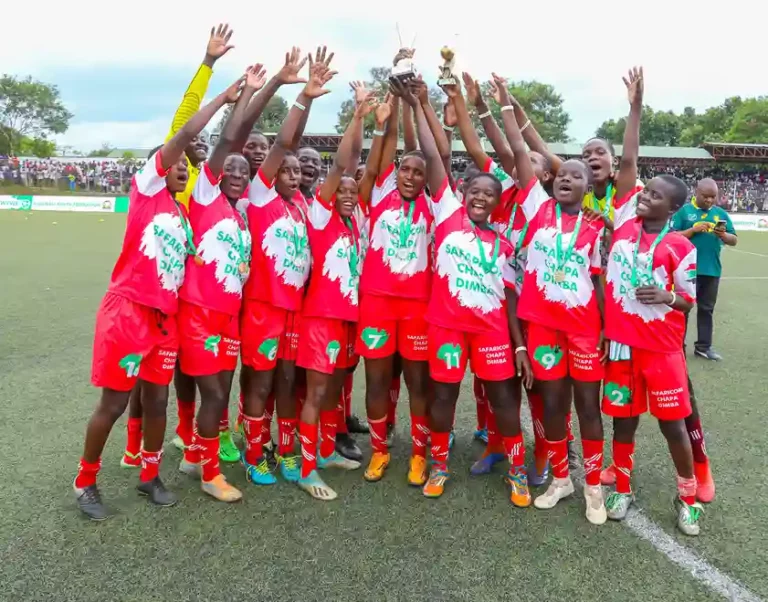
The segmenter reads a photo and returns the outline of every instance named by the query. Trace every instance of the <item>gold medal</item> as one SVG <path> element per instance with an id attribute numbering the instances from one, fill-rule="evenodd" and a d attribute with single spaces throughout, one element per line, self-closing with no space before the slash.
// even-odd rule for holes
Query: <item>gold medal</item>
<path id="1" fill-rule="evenodd" d="M 559 284 L 565 281 L 565 274 L 564 270 L 556 270 L 554 273 L 554 281 Z"/>
<path id="2" fill-rule="evenodd" d="M 238 267 L 239 272 L 244 275 L 248 272 L 248 267 L 246 263 L 245 262 L 241 262 Z"/>
<path id="3" fill-rule="evenodd" d="M 204 265 L 204 261 L 202 257 L 199 255 L 195 255 L 194 260 L 196 264 L 200 266 Z"/>

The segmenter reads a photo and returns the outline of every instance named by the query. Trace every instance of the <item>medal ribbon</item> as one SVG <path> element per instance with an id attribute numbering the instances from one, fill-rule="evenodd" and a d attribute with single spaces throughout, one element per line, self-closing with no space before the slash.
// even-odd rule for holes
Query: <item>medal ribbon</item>
<path id="1" fill-rule="evenodd" d="M 663 238 L 670 231 L 670 226 L 668 222 L 650 246 L 648 253 L 648 262 L 646 268 L 646 275 L 652 279 L 653 267 L 653 261 L 654 253 L 656 248 Z M 638 263 L 639 249 L 643 231 L 641 226 L 636 243 L 634 248 L 632 266 L 630 279 L 631 285 L 635 288 L 641 285 L 638 273 Z"/>
<path id="2" fill-rule="evenodd" d="M 358 269 L 359 261 L 358 242 L 355 236 L 352 222 L 350 218 L 347 217 L 342 219 L 349 229 L 352 241 L 349 251 L 349 255 L 348 259 L 350 270 L 352 277 L 358 277 L 359 275 Z"/>
<path id="3" fill-rule="evenodd" d="M 612 183 L 609 183 L 606 190 L 605 201 L 604 207 L 602 213 L 604 217 L 609 218 L 610 214 L 613 204 L 613 187 Z"/>
<path id="4" fill-rule="evenodd" d="M 299 236 L 297 227 L 293 226 L 293 243 L 295 252 L 294 259 L 298 258 L 299 252 L 305 247 L 304 241 L 305 237 Z M 289 206 L 293 206 L 297 208 L 301 216 L 301 222 L 306 225 L 306 217 L 301 207 L 292 201 L 286 201 Z M 293 214 L 288 207 L 288 212 L 292 220 L 294 219 Z"/>
<path id="5" fill-rule="evenodd" d="M 500 247 L 500 234 L 495 230 L 491 228 L 486 224 L 480 227 L 494 232 L 495 238 L 492 255 L 490 262 L 485 257 L 483 242 L 478 232 L 476 232 L 477 227 L 475 223 L 470 220 L 471 225 L 478 245 L 480 263 L 483 269 L 486 274 L 491 273 L 498 259 Z"/>
<path id="6" fill-rule="evenodd" d="M 193 256 L 197 256 L 197 250 L 193 240 L 193 233 L 190 224 L 177 200 L 175 202 L 180 221 L 185 234 L 185 249 L 187 254 Z"/>
<path id="7" fill-rule="evenodd" d="M 513 230 L 513 225 L 515 216 L 518 209 L 518 204 L 514 203 L 511 215 L 505 235 L 507 240 L 511 241 L 511 234 Z M 528 230 L 529 222 L 526 222 L 522 230 L 519 238 L 515 246 L 515 257 L 517 258 Z"/>
<path id="8" fill-rule="evenodd" d="M 400 249 L 405 248 L 406 245 L 410 236 L 413 222 L 413 216 L 415 208 L 415 201 L 411 201 L 407 217 L 406 219 L 404 208 L 405 201 L 403 200 L 400 210 L 399 237 L 400 241 Z"/>
<path id="9" fill-rule="evenodd" d="M 560 204 L 556 203 L 556 221 L 557 225 L 556 244 L 556 267 L 557 271 L 562 271 L 565 265 L 569 260 L 573 252 L 580 229 L 583 215 L 580 209 L 578 216 L 573 232 L 564 256 L 562 249 L 562 218 Z"/>
<path id="10" fill-rule="evenodd" d="M 236 223 L 238 242 L 238 253 L 240 257 L 240 264 L 248 268 L 250 261 L 250 257 L 245 247 L 243 240 L 243 232 L 238 223 Z M 243 211 L 239 212 L 245 225 L 245 229 L 248 230 L 249 225 L 246 213 Z"/>

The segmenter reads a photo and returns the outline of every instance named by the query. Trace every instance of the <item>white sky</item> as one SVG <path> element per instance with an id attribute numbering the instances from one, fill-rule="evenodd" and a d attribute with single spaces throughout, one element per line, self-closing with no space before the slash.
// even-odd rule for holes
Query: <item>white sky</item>
<path id="1" fill-rule="evenodd" d="M 633 64 L 643 64 L 646 76 L 646 103 L 657 109 L 681 110 L 686 104 L 702 110 L 734 95 L 753 96 L 768 93 L 766 66 L 768 2 L 741 0 L 712 4 L 691 0 L 647 0 L 643 3 L 597 0 L 586 2 L 450 2 L 419 1 L 370 3 L 328 0 L 316 3 L 216 2 L 211 6 L 201 2 L 167 3 L 139 0 L 124 4 L 91 0 L 73 0 L 50 10 L 15 1 L 3 9 L 4 28 L 0 37 L 0 71 L 37 76 L 43 71 L 65 71 L 74 65 L 92 70 L 96 82 L 100 73 L 119 73 L 122 67 L 171 67 L 192 75 L 195 63 L 201 59 L 211 24 L 228 21 L 234 29 L 235 49 L 217 64 L 217 73 L 234 77 L 247 63 L 264 62 L 273 74 L 292 43 L 306 50 L 324 42 L 336 52 L 334 94 L 320 100 L 323 106 L 314 110 L 307 131 L 332 132 L 339 103 L 347 96 L 347 81 L 364 77 L 370 67 L 390 63 L 398 44 L 394 23 L 398 20 L 406 42 L 417 32 L 416 64 L 429 80 L 437 77 L 440 47 L 448 42 L 457 48 L 458 67 L 486 80 L 492 70 L 512 79 L 534 79 L 553 84 L 563 96 L 572 120 L 569 134 L 579 141 L 589 137 L 604 119 L 623 116 L 628 108 L 621 76 Z M 86 150 L 106 141 L 121 147 L 150 145 L 165 134 L 171 115 L 146 114 L 137 121 L 91 121 L 83 113 L 59 141 Z M 138 80 L 125 91 L 124 103 L 131 103 L 131 93 L 144 93 Z M 282 22 L 275 6 L 291 7 Z M 298 90 L 284 90 L 289 100 Z"/>

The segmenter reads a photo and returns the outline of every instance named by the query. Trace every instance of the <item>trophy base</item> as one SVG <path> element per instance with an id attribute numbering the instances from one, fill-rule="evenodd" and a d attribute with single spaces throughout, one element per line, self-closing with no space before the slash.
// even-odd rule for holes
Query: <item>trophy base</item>
<path id="1" fill-rule="evenodd" d="M 438 79 L 437 83 L 439 87 L 446 86 L 453 86 L 458 85 L 458 81 L 456 77 L 445 77 L 447 78 L 442 78 Z"/>
<path id="2" fill-rule="evenodd" d="M 404 83 L 416 79 L 416 74 L 414 70 L 395 70 L 393 69 L 392 73 L 392 77 L 393 77 Z"/>

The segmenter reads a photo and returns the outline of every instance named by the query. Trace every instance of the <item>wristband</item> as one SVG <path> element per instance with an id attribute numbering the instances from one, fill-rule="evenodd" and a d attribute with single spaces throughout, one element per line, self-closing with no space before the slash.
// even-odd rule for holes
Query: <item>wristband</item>
<path id="1" fill-rule="evenodd" d="M 506 105 L 501 108 L 501 112 L 510 111 L 514 111 L 514 106 L 510 105 Z"/>
<path id="2" fill-rule="evenodd" d="M 377 129 L 373 131 L 373 136 L 382 136 L 386 133 L 382 130 L 379 130 Z"/>
<path id="3" fill-rule="evenodd" d="M 529 118 L 524 125 L 520 128 L 521 133 L 532 124 Z"/>
<path id="4" fill-rule="evenodd" d="M 527 352 L 527 347 L 525 346 L 520 346 L 515 349 L 515 354 L 519 353 L 519 352 L 523 351 Z"/>
<path id="5" fill-rule="evenodd" d="M 483 119 L 491 116 L 491 114 L 492 114 L 490 110 L 486 111 L 486 112 L 479 115 L 478 114 L 478 118 L 482 120 Z"/>
<path id="6" fill-rule="evenodd" d="M 454 131 L 454 127 L 448 126 L 444 124 L 442 124 L 443 129 L 447 132 L 449 132 L 453 133 Z"/>
<path id="7" fill-rule="evenodd" d="M 297 101 L 294 102 L 293 106 L 301 110 L 301 111 L 305 111 L 306 107 L 297 100 Z"/>
<path id="8" fill-rule="evenodd" d="M 676 293 L 673 291 L 671 291 L 672 296 L 672 300 L 668 303 L 666 304 L 670 307 L 674 306 L 674 305 L 676 301 Z"/>

